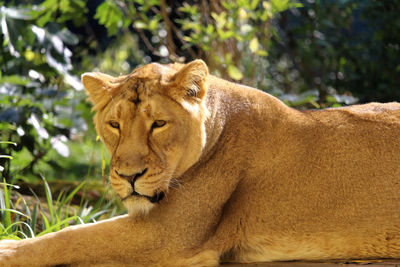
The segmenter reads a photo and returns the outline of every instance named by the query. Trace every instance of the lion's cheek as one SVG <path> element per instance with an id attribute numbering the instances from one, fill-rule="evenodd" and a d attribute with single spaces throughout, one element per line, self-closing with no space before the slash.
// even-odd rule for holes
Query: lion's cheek
<path id="1" fill-rule="evenodd" d="M 182 175 L 182 174 L 198 161 L 202 154 L 204 146 L 205 134 L 206 133 L 196 130 L 192 131 L 188 131 L 187 137 L 183 140 L 181 140 L 181 143 L 174 148 L 175 150 L 171 156 L 174 160 L 176 164 L 175 175 L 178 176 Z"/>
<path id="2" fill-rule="evenodd" d="M 112 155 L 112 153 L 118 145 L 118 142 L 119 136 L 106 129 L 102 129 L 100 135 L 101 140 L 102 140 L 106 147 L 110 155 Z"/>

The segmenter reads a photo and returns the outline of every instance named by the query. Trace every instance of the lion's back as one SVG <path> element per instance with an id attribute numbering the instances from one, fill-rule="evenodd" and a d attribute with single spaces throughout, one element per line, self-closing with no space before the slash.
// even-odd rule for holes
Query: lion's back
<path id="1" fill-rule="evenodd" d="M 303 113 L 309 118 L 327 125 L 335 126 L 342 125 L 340 126 L 349 125 L 363 125 L 368 124 L 369 128 L 373 123 L 375 126 L 382 125 L 391 125 L 392 128 L 400 128 L 400 103 L 395 102 L 387 103 L 374 103 L 363 104 L 337 108 L 330 108 L 322 110 L 304 111 Z"/>
<path id="2" fill-rule="evenodd" d="M 342 109 L 349 114 L 353 114 L 355 116 L 364 117 L 372 119 L 376 118 L 377 120 L 394 119 L 400 120 L 400 103 L 395 102 L 387 103 L 381 103 L 371 102 L 373 103 L 359 105 L 355 105 L 348 107 Z"/>

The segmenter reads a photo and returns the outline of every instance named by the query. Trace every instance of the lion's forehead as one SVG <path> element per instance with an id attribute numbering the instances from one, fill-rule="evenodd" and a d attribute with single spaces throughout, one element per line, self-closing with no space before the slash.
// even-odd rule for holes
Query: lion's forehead
<path id="1" fill-rule="evenodd" d="M 160 80 L 168 80 L 171 76 L 175 74 L 177 70 L 178 69 L 174 67 L 174 64 L 163 65 L 158 63 L 151 63 L 135 69 L 129 75 L 130 77 L 134 77 L 139 79 Z"/>
<path id="2" fill-rule="evenodd" d="M 173 64 L 163 65 L 156 63 L 151 63 L 135 69 L 128 75 L 122 76 L 115 78 L 113 83 L 114 85 L 113 95 L 115 99 L 116 98 L 128 99 L 131 101 L 142 101 L 146 97 L 151 97 L 155 93 L 163 93 L 163 88 L 162 84 L 167 84 L 176 73 L 178 64 Z"/>
<path id="3" fill-rule="evenodd" d="M 130 74 L 121 79 L 115 85 L 116 87 L 112 98 L 108 105 L 108 111 L 110 116 L 115 117 L 124 117 L 124 113 L 126 115 L 135 113 L 144 113 L 151 117 L 158 111 L 163 110 L 162 106 L 166 104 L 165 94 L 164 89 L 162 84 L 170 79 L 176 72 L 176 68 L 172 67 L 172 65 L 163 65 L 156 63 L 152 63 L 136 69 Z"/>
<path id="4" fill-rule="evenodd" d="M 109 109 L 120 108 L 121 104 L 123 106 L 127 105 L 132 107 L 132 105 L 137 106 L 145 101 L 147 103 L 154 95 L 162 93 L 162 89 L 160 84 L 158 81 L 146 79 L 142 79 L 134 77 L 129 77 L 121 82 L 118 87 L 115 91 L 113 96 L 109 104 Z"/>
<path id="5" fill-rule="evenodd" d="M 136 92 L 132 89 L 121 95 L 109 103 L 108 110 L 104 114 L 115 118 L 134 118 L 136 115 L 141 114 L 146 118 L 150 119 L 156 117 L 163 115 L 170 114 L 171 107 L 173 104 L 169 99 L 162 94 L 153 91 L 147 90 L 139 90 Z"/>

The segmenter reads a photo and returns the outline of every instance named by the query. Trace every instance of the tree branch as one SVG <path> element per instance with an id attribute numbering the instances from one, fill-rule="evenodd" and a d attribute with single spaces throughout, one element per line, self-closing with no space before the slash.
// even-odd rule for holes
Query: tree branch
<path id="1" fill-rule="evenodd" d="M 170 57 L 176 57 L 176 49 L 175 44 L 173 40 L 172 32 L 171 27 L 172 29 L 172 23 L 169 18 L 168 13 L 166 9 L 166 1 L 164 0 L 160 0 L 161 15 L 164 21 L 166 30 L 167 32 L 166 41 L 167 39 L 167 48 L 169 52 Z"/>
<path id="2" fill-rule="evenodd" d="M 130 19 L 132 22 L 132 27 L 139 35 L 141 39 L 144 43 L 147 49 L 152 53 L 158 56 L 160 55 L 155 51 L 155 50 L 149 39 L 146 36 L 142 30 L 136 27 L 134 23 L 135 19 L 129 11 L 129 10 L 124 2 L 120 1 L 115 1 L 117 5 L 119 5 L 125 12 L 130 18 Z M 137 12 L 133 4 L 131 2 L 133 10 L 137 13 Z"/>

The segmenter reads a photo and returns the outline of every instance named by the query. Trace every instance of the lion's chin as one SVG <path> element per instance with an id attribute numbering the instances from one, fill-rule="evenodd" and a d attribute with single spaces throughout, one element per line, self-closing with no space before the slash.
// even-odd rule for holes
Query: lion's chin
<path id="1" fill-rule="evenodd" d="M 156 206 L 154 203 L 152 203 L 147 199 L 139 197 L 131 196 L 129 197 L 124 199 L 123 202 L 124 205 L 127 210 L 129 215 L 137 217 L 142 216 L 147 216 L 150 211 L 150 210 Z"/>

